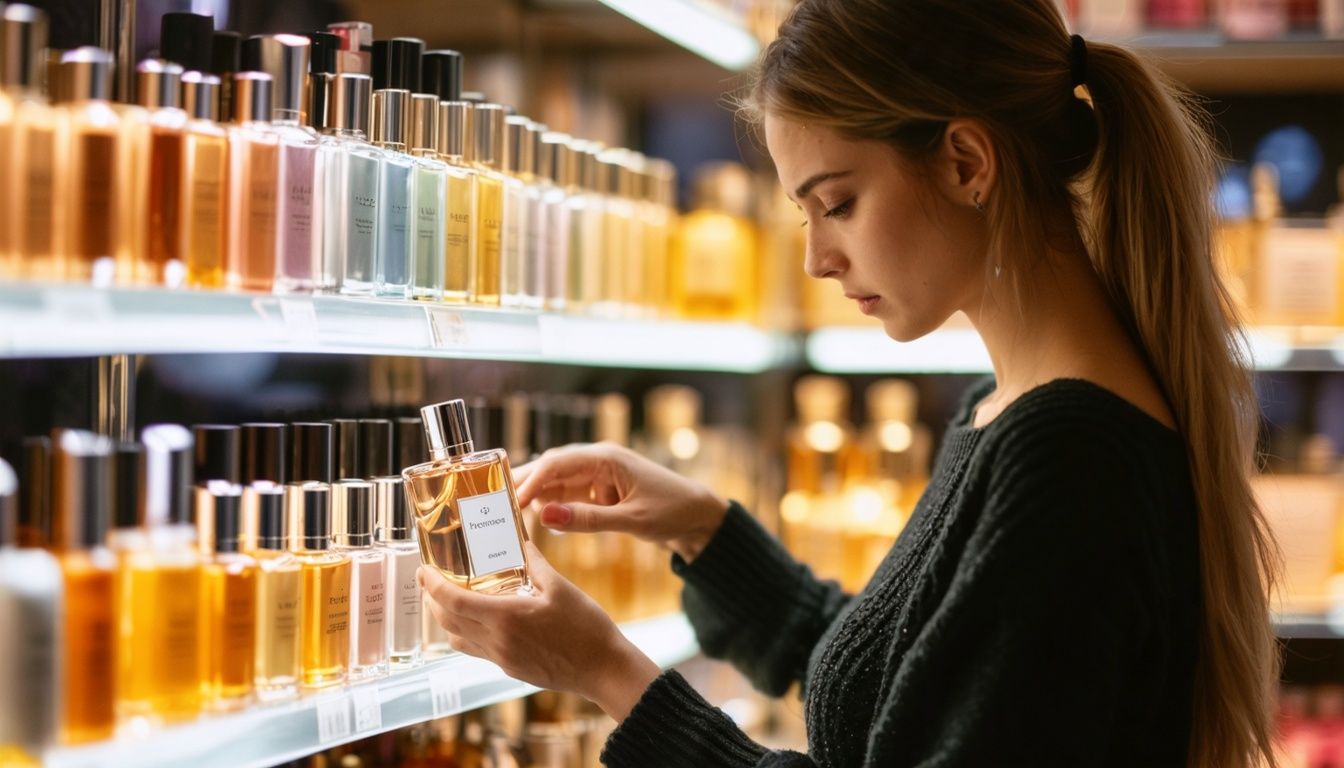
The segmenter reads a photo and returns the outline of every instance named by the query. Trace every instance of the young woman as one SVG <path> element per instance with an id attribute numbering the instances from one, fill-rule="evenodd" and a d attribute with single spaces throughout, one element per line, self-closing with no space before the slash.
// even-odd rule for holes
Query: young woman
<path id="1" fill-rule="evenodd" d="M 620 531 L 667 545 L 685 585 L 684 604 L 705 653 L 734 662 L 761 690 L 778 695 L 803 682 L 809 754 L 772 752 L 754 743 L 673 672 L 663 673 L 625 641 L 605 614 L 531 551 L 538 588 L 534 597 L 485 597 L 454 588 L 430 570 L 421 574 L 436 615 L 463 652 L 493 659 L 515 677 L 590 697 L 620 723 L 605 749 L 608 766 L 1247 766 L 1273 762 L 1269 710 L 1277 663 L 1266 599 L 1275 551 L 1248 487 L 1257 406 L 1236 342 L 1236 318 L 1211 260 L 1212 151 L 1201 113 L 1150 66 L 1121 47 L 1071 38 L 1052 0 L 802 0 L 764 55 L 743 110 L 760 127 L 785 189 L 802 210 L 808 232 L 807 273 L 834 280 L 898 342 L 929 334 L 960 309 L 974 322 L 993 360 L 994 379 L 973 391 L 946 433 L 930 485 L 901 536 L 866 588 L 855 597 L 815 578 L 735 504 L 615 446 L 580 446 L 554 451 L 518 472 L 520 503 L 541 503 L 543 524 L 560 531 Z"/>

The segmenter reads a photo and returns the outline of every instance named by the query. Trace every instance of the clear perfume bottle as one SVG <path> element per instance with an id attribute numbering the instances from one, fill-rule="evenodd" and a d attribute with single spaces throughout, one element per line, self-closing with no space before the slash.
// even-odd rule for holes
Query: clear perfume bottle
<path id="1" fill-rule="evenodd" d="M 474 269 L 476 261 L 477 191 L 477 171 L 472 167 L 473 143 L 470 139 L 474 120 L 474 104 L 463 101 L 441 101 L 439 107 L 438 153 L 447 165 L 444 209 L 443 300 L 453 303 L 468 303 L 473 293 Z"/>
<path id="2" fill-rule="evenodd" d="M 229 167 L 227 131 L 218 124 L 218 106 L 221 83 L 218 77 L 193 71 L 182 75 L 183 106 L 189 117 L 185 132 L 181 205 L 179 220 L 181 233 L 179 251 L 185 259 L 187 284 L 194 287 L 219 288 L 224 286 L 227 214 L 225 205 Z"/>
<path id="3" fill-rule="evenodd" d="M 301 599 L 302 612 L 301 631 L 302 687 L 309 690 L 339 685 L 346 682 L 351 655 L 350 648 L 351 560 L 348 554 L 331 550 L 331 488 L 327 483 L 307 482 L 288 486 L 287 493 L 293 521 L 297 522 L 298 540 L 294 553 L 301 565 Z"/>
<path id="4" fill-rule="evenodd" d="M 503 207 L 503 223 L 500 252 L 500 301 L 503 306 L 521 307 L 526 305 L 526 287 L 532 265 L 528 262 L 529 201 L 528 194 L 532 181 L 532 167 L 535 155 L 528 129 L 531 122 L 527 117 L 513 115 L 505 119 Z"/>
<path id="5" fill-rule="evenodd" d="M 438 110 L 439 100 L 434 94 L 412 94 L 410 141 L 411 154 L 415 160 L 412 171 L 411 242 L 413 268 L 410 292 L 412 299 L 439 302 L 443 297 L 445 257 L 445 207 L 449 167 L 437 156 Z"/>
<path id="6" fill-rule="evenodd" d="M 603 193 L 602 208 L 603 235 L 602 272 L 600 299 L 595 311 L 603 316 L 616 317 L 626 315 L 629 304 L 628 293 L 632 268 L 638 262 L 638 253 L 632 254 L 634 208 L 630 198 L 634 179 L 626 166 L 627 151 L 616 149 L 602 152 L 598 158 Z"/>
<path id="7" fill-rule="evenodd" d="M 323 188 L 321 282 L 346 295 L 371 295 L 375 286 L 375 262 L 379 214 L 379 169 L 382 153 L 366 141 L 372 88 L 371 78 L 363 74 L 343 72 L 331 79 L 320 151 Z"/>
<path id="8" fill-rule="evenodd" d="M 403 470 L 409 501 L 413 504 L 422 559 L 459 586 L 486 593 L 531 592 L 531 582 L 523 542 L 528 539 L 517 504 L 507 453 L 499 449 L 476 452 L 471 438 L 465 401 L 453 400 L 423 408 L 421 412 L 432 461 Z"/>
<path id="9" fill-rule="evenodd" d="M 289 699 L 297 694 L 300 670 L 301 575 L 299 561 L 288 551 L 287 542 L 289 525 L 283 487 L 269 481 L 255 481 L 245 489 L 243 498 L 245 519 L 255 532 L 255 545 L 251 552 L 258 565 L 257 575 L 254 680 L 257 699 L 264 701 Z"/>
<path id="10" fill-rule="evenodd" d="M 334 551 L 347 555 L 350 560 L 349 625 L 349 656 L 348 679 L 352 681 L 384 676 L 388 670 L 386 623 L 387 559 L 385 550 L 375 546 L 374 533 L 373 484 L 362 480 L 344 480 L 332 485 L 333 502 L 332 507 Z"/>
<path id="11" fill-rule="evenodd" d="M 239 72 L 234 77 L 234 123 L 228 127 L 230 164 L 228 206 L 228 250 L 226 262 L 226 282 L 229 287 L 248 291 L 271 292 L 275 283 L 277 242 L 277 209 L 280 178 L 280 138 L 270 127 L 273 83 L 269 75 L 259 72 Z"/>
<path id="12" fill-rule="evenodd" d="M 661 315 L 666 313 L 670 299 L 668 288 L 668 275 L 671 237 L 676 218 L 676 168 L 671 162 L 660 159 L 650 159 L 643 178 L 644 194 L 640 209 L 644 242 L 645 280 L 645 298 L 649 314 Z"/>
<path id="13" fill-rule="evenodd" d="M 394 298 L 408 298 L 410 291 L 413 247 L 411 207 L 413 202 L 412 189 L 412 172 L 416 162 L 407 152 L 406 136 L 410 113 L 411 92 L 407 90 L 388 88 L 373 93 L 373 144 L 382 150 L 378 167 L 378 194 L 379 200 L 375 263 L 376 295 Z"/>
<path id="14" fill-rule="evenodd" d="M 581 194 L 570 196 L 571 218 L 570 279 L 571 292 L 569 300 L 574 309 L 589 313 L 595 312 L 602 300 L 605 275 L 604 202 L 606 178 L 598 161 L 598 155 L 605 147 L 596 142 L 576 141 L 573 146 L 579 155 Z"/>
<path id="15" fill-rule="evenodd" d="M 528 157 L 526 199 L 526 214 L 524 240 L 524 261 L 526 265 L 523 284 L 523 307 L 538 310 L 545 308 L 550 266 L 549 248 L 551 237 L 548 230 L 552 220 L 547 216 L 547 195 L 553 186 L 551 175 L 553 162 L 551 158 L 552 146 L 543 144 L 542 138 L 549 129 L 543 124 L 531 121 L 527 127 Z"/>
<path id="16" fill-rule="evenodd" d="M 315 286 L 315 265 L 320 255 L 320 239 L 315 232 L 315 209 L 323 204 L 316 197 L 319 134 L 305 124 L 303 111 L 306 79 L 309 70 L 310 42 L 307 37 L 287 34 L 250 36 L 243 44 L 242 57 L 244 69 L 268 73 L 272 79 L 272 111 L 269 116 L 271 129 L 279 138 L 278 169 L 278 193 L 276 199 L 277 242 L 275 288 L 277 292 L 311 292 Z"/>
<path id="17" fill-rule="evenodd" d="M 217 479 L 208 483 L 199 498 L 203 502 L 197 517 L 211 520 L 212 536 L 211 553 L 203 568 L 203 588 L 204 630 L 202 634 L 207 670 L 205 689 L 211 709 L 218 711 L 238 709 L 251 702 L 254 686 L 256 621 L 257 617 L 257 564 L 255 559 L 243 552 L 242 487 Z"/>
<path id="18" fill-rule="evenodd" d="M 505 117 L 504 106 L 496 104 L 479 104 L 475 108 L 473 163 L 478 173 L 476 187 L 475 260 L 472 268 L 473 286 L 471 302 L 496 307 L 501 303 L 501 254 L 505 209 L 504 185 L 507 177 L 503 174 Z"/>
<path id="19" fill-rule="evenodd" d="M 179 287 L 185 282 L 186 272 L 180 227 L 183 190 L 187 113 L 180 108 L 182 66 L 168 61 L 146 60 L 137 65 L 136 80 L 138 103 L 149 112 L 145 147 L 145 215 L 134 222 L 139 244 L 122 280 L 137 284 Z"/>
<path id="20" fill-rule="evenodd" d="M 576 184 L 577 170 L 577 159 L 569 144 L 570 137 L 564 133 L 546 132 L 542 136 L 538 161 L 538 168 L 543 180 L 541 215 L 545 220 L 544 238 L 541 246 L 542 256 L 545 262 L 544 279 L 541 289 L 544 309 L 563 312 L 567 307 L 568 257 L 571 238 L 568 199 Z"/>
<path id="21" fill-rule="evenodd" d="M 375 515 L 377 523 L 376 538 L 378 545 L 385 553 L 387 562 L 386 599 L 386 639 L 389 662 L 394 670 L 419 665 L 421 653 L 421 592 L 416 575 L 421 562 L 414 525 L 406 500 L 404 482 L 400 476 L 373 477 Z"/>

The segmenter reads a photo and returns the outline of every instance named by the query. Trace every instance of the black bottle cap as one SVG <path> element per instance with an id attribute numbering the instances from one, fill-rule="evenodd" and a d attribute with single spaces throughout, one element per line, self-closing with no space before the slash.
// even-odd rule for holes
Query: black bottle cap
<path id="1" fill-rule="evenodd" d="M 393 449 L 393 429 L 391 421 L 384 419 L 361 419 L 359 423 L 360 436 L 359 441 L 361 458 L 359 476 L 360 479 L 392 475 Z"/>
<path id="2" fill-rule="evenodd" d="M 240 70 L 241 35 L 237 32 L 225 30 L 214 32 L 212 38 L 210 62 L 210 72 L 223 78 L 227 77 Z"/>
<path id="3" fill-rule="evenodd" d="M 377 534 L 378 539 L 382 541 L 413 541 L 415 537 L 414 525 L 407 502 L 403 478 L 398 476 L 372 478 L 371 482 L 374 488 L 374 504 Z"/>
<path id="4" fill-rule="evenodd" d="M 212 59 L 214 24 L 212 16 L 181 12 L 165 13 L 161 20 L 159 45 L 161 58 L 179 64 L 187 71 L 209 71 Z"/>
<path id="5" fill-rule="evenodd" d="M 422 60 L 425 43 L 418 38 L 400 37 L 387 40 L 375 40 L 373 44 L 372 57 L 373 90 L 392 88 L 420 92 Z"/>
<path id="6" fill-rule="evenodd" d="M 311 42 L 310 49 L 310 73 L 315 74 L 334 74 L 338 72 L 337 63 L 342 47 L 342 40 L 339 36 L 325 32 L 314 32 L 307 35 Z"/>
<path id="7" fill-rule="evenodd" d="M 144 527 L 147 523 L 145 511 L 147 502 L 145 490 L 146 474 L 146 456 L 144 447 L 137 443 L 121 443 L 116 446 L 114 458 L 114 480 L 113 528 L 120 529 Z"/>
<path id="8" fill-rule="evenodd" d="M 18 544 L 17 527 L 17 514 L 18 478 L 12 467 L 0 458 L 0 548 L 12 547 Z"/>
<path id="9" fill-rule="evenodd" d="M 293 537 L 302 549 L 323 550 L 330 546 L 331 523 L 331 487 L 328 483 L 314 482 L 306 482 L 298 485 L 290 484 L 287 488 L 287 505 L 299 529 Z"/>
<path id="10" fill-rule="evenodd" d="M 463 60 L 462 54 L 453 50 L 437 50 L 427 52 L 423 55 L 421 88 L 418 92 L 436 95 L 440 101 L 457 101 L 461 100 L 462 84 Z"/>
<path id="11" fill-rule="evenodd" d="M 337 480 L 350 479 L 357 479 L 361 477 L 360 469 L 359 422 L 354 419 L 329 419 L 334 431 L 335 476 Z"/>
<path id="12" fill-rule="evenodd" d="M 227 425 L 201 424 L 193 426 L 195 442 L 194 480 L 196 484 L 201 485 L 213 480 L 223 480 L 236 485 L 240 480 L 239 440 L 240 430 L 237 426 Z"/>
<path id="13" fill-rule="evenodd" d="M 289 521 L 286 513 L 285 488 L 269 481 L 256 481 L 243 489 L 244 515 L 251 518 L 256 535 L 256 548 L 268 550 L 284 550 L 288 548 Z"/>
<path id="14" fill-rule="evenodd" d="M 173 423 L 147 426 L 141 433 L 141 440 L 146 449 L 148 521 L 151 525 L 166 524 L 191 524 L 195 521 L 192 493 L 194 458 L 193 453 L 194 438 L 191 432 L 184 427 Z"/>
<path id="15" fill-rule="evenodd" d="M 336 545 L 346 547 L 360 547 L 373 545 L 375 528 L 374 485 L 368 481 L 358 480 L 344 480 L 333 485 L 331 489 L 331 539 Z"/>
<path id="16" fill-rule="evenodd" d="M 330 423 L 310 422 L 299 422 L 291 425 L 291 446 L 293 459 L 290 464 L 289 483 L 317 482 L 328 483 L 333 480 L 333 427 Z"/>
<path id="17" fill-rule="evenodd" d="M 208 512 L 212 525 L 212 534 L 213 548 L 215 552 L 237 552 L 241 550 L 242 532 L 242 488 L 238 485 L 223 481 L 216 480 L 205 483 L 205 496 L 208 501 Z"/>
<path id="18" fill-rule="evenodd" d="M 18 526 L 30 540 L 21 543 L 37 547 L 50 546 L 52 531 L 51 507 L 52 485 L 51 440 L 47 436 L 26 437 L 22 443 L 18 472 L 19 476 L 18 499 Z"/>
<path id="19" fill-rule="evenodd" d="M 422 419 L 413 417 L 398 417 L 394 423 L 393 460 L 393 474 L 398 474 L 405 469 L 429 461 L 429 454 L 426 445 Z"/>
<path id="20" fill-rule="evenodd" d="M 240 482 L 245 485 L 261 480 L 283 485 L 286 481 L 286 425 L 281 423 L 246 423 L 241 426 L 242 448 L 242 461 Z"/>

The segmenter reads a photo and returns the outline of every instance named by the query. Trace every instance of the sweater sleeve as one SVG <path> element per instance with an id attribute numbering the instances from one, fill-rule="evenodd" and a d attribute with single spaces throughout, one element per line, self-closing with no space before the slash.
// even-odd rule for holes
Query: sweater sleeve
<path id="1" fill-rule="evenodd" d="M 729 661 L 760 690 L 775 697 L 784 694 L 794 682 L 803 681 L 811 651 L 847 601 L 837 583 L 818 580 L 806 566 L 797 561 L 737 503 L 733 502 L 722 524 L 700 555 L 691 564 L 674 555 L 672 568 L 684 579 L 683 604 L 703 651 L 711 657 Z"/>

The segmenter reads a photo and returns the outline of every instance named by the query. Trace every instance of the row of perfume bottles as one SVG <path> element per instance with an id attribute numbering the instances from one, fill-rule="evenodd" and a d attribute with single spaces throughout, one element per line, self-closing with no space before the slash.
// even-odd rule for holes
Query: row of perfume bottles
<path id="1" fill-rule="evenodd" d="M 1280 765 L 1286 768 L 1344 768 L 1344 688 L 1337 685 L 1316 686 L 1284 686 L 1279 690 L 1276 718 L 1276 752 Z"/>
<path id="2" fill-rule="evenodd" d="M 787 491 L 780 503 L 783 539 L 792 552 L 821 576 L 838 580 L 847 590 L 860 590 L 892 546 L 927 485 L 932 437 L 927 427 L 917 422 L 918 392 L 911 382 L 895 379 L 876 381 L 866 389 L 867 424 L 857 429 L 850 424 L 850 386 L 841 378 L 814 375 L 800 378 L 794 390 L 797 421 L 787 434 Z"/>
<path id="3" fill-rule="evenodd" d="M 675 172 L 669 163 L 556 133 L 500 105 L 462 100 L 460 55 L 442 50 L 426 56 L 422 41 L 406 38 L 371 42 L 372 72 L 336 71 L 334 56 L 311 54 L 325 33 L 257 36 L 244 41 L 241 67 L 228 84 L 232 123 L 217 124 L 222 80 L 166 59 L 144 61 L 136 68 L 137 106 L 111 102 L 112 56 L 96 48 L 83 48 L 61 54 L 49 91 L 54 107 L 36 87 L 44 41 L 40 13 L 23 5 L 6 7 L 4 40 L 24 40 L 7 77 L 0 118 L 5 146 L 0 154 L 11 226 L 0 248 L 0 267 L 13 276 L 107 283 L 230 288 L 249 291 L 312 292 L 639 315 L 666 305 L 667 263 L 674 219 Z M 442 71 L 447 58 L 456 77 L 435 77 L 434 94 L 423 72 Z M 165 37 L 176 32 L 165 17 Z"/>
<path id="4" fill-rule="evenodd" d="M 1085 34 L 1108 36 L 1133 36 L 1147 29 L 1201 29 L 1216 26 L 1228 39 L 1245 40 L 1277 39 L 1291 32 L 1344 35 L 1344 4 L 1336 0 L 1057 0 L 1072 24 Z"/>

